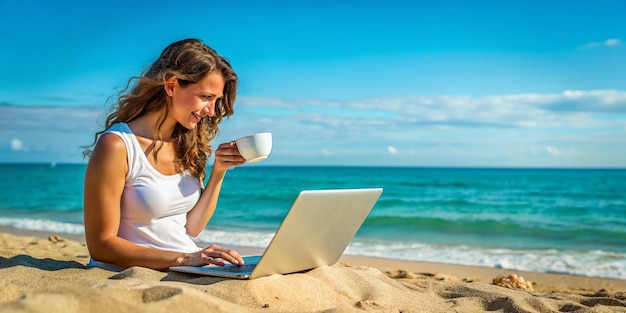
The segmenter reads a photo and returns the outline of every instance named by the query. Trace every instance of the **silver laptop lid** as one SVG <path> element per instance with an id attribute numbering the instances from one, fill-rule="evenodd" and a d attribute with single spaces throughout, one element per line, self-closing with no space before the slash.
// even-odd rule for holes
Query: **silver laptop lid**
<path id="1" fill-rule="evenodd" d="M 332 264 L 337 262 L 379 198 L 383 191 L 380 187 L 366 189 L 307 190 L 300 193 L 251 275 L 251 279 L 278 273 L 292 273 Z"/>

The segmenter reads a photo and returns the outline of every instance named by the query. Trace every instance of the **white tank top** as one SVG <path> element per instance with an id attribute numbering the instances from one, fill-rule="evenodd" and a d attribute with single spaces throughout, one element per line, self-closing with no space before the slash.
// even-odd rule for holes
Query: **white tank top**
<path id="1" fill-rule="evenodd" d="M 157 171 L 149 162 L 136 137 L 126 123 L 117 123 L 104 132 L 115 134 L 123 140 L 126 146 L 128 165 L 128 171 L 121 201 L 121 217 L 118 236 L 142 246 L 164 250 L 189 253 L 201 250 L 186 232 L 187 214 L 199 200 L 201 189 L 200 181 L 187 170 L 181 173 L 170 175 L 164 175 Z"/>

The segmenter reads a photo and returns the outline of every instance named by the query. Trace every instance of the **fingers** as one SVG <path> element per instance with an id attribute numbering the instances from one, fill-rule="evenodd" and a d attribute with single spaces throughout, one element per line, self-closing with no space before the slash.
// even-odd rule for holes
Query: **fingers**
<path id="1" fill-rule="evenodd" d="M 235 142 L 224 143 L 220 144 L 215 152 L 215 163 L 220 167 L 229 167 L 244 164 L 245 160 L 241 155 L 238 150 Z"/>
<path id="2" fill-rule="evenodd" d="M 218 149 L 223 148 L 236 148 L 236 146 L 237 146 L 235 141 L 232 141 L 228 142 L 219 144 Z"/>
<path id="3" fill-rule="evenodd" d="M 205 259 L 209 264 L 213 264 L 222 266 L 226 264 L 222 261 L 226 261 L 232 264 L 240 266 L 244 264 L 243 258 L 235 251 L 230 249 L 226 249 L 221 247 L 217 245 L 211 245 L 203 251 L 206 259 Z"/>
<path id="4" fill-rule="evenodd" d="M 224 266 L 226 264 L 220 259 L 208 256 L 207 256 L 203 258 L 203 259 L 206 264 L 211 264 L 220 266 Z"/>
<path id="5" fill-rule="evenodd" d="M 243 159 L 237 148 L 236 143 L 232 142 L 228 142 L 230 143 L 224 143 L 219 145 L 217 150 L 215 151 L 216 155 L 216 156 L 229 157 L 234 157 L 238 159 L 240 158 Z"/>

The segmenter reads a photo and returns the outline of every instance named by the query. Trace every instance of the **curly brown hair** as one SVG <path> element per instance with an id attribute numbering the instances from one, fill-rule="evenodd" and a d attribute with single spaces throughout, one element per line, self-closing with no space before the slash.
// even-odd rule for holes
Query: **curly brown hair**
<path id="1" fill-rule="evenodd" d="M 177 123 L 171 138 L 176 141 L 177 153 L 177 165 L 180 170 L 187 169 L 195 176 L 202 180 L 205 176 L 205 168 L 212 151 L 210 143 L 219 133 L 218 126 L 224 118 L 232 115 L 238 84 L 238 78 L 231 66 L 229 61 L 198 39 L 185 39 L 171 44 L 165 48 L 158 59 L 138 77 L 130 78 L 126 87 L 119 93 L 117 105 L 106 118 L 104 129 L 96 133 L 92 145 L 85 149 L 84 155 L 89 156 L 92 151 L 89 147 L 93 146 L 101 134 L 114 124 L 121 122 L 127 123 L 147 113 L 154 112 L 160 112 L 160 116 L 158 126 L 154 133 L 156 143 L 153 152 L 155 157 L 162 145 L 160 130 L 168 114 L 168 100 L 164 87 L 169 78 L 176 77 L 179 84 L 183 87 L 201 80 L 210 73 L 216 71 L 222 74 L 225 82 L 222 100 L 215 103 L 215 116 L 201 119 L 194 129 L 188 129 Z"/>

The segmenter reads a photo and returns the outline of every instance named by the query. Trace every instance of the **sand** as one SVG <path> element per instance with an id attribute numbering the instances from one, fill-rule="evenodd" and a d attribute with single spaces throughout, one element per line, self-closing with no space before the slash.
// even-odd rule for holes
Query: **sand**
<path id="1" fill-rule="evenodd" d="M 626 312 L 626 281 L 554 274 L 518 272 L 487 268 L 345 256 L 337 264 L 291 275 L 274 275 L 249 281 L 231 280 L 133 267 L 119 273 L 85 266 L 89 258 L 86 246 L 79 236 L 60 236 L 56 234 L 30 233 L 4 227 L 0 231 L 0 312 L 275 312 L 482 312 L 486 311 L 507 312 Z M 532 290 L 507 288 L 491 284 L 495 276 L 517 274 L 532 282 Z"/>

